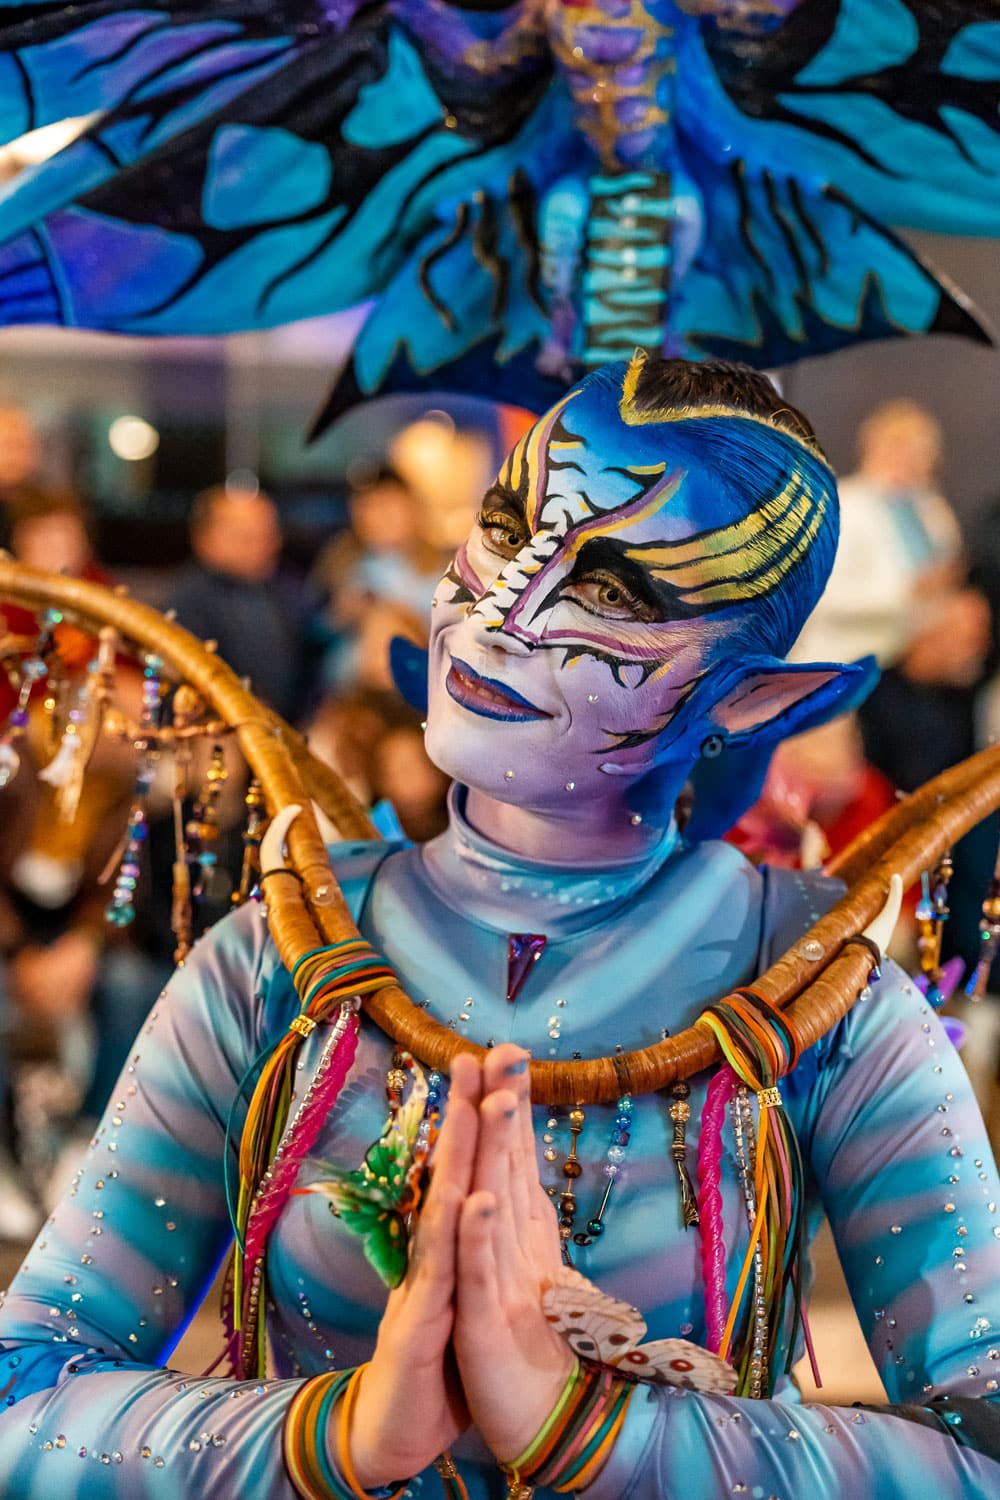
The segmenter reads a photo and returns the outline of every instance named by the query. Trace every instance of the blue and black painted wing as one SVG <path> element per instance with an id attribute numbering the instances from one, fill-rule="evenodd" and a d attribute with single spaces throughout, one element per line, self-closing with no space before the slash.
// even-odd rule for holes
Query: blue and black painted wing
<path id="1" fill-rule="evenodd" d="M 483 388 L 540 410 L 563 378 L 650 340 L 651 288 L 623 265 L 644 255 L 663 228 L 669 195 L 669 253 L 663 279 L 663 343 L 669 352 L 734 357 L 762 365 L 783 364 L 863 340 L 942 331 L 989 343 L 990 334 L 965 296 L 919 256 L 892 225 L 1000 235 L 1000 23 L 993 0 L 783 0 L 760 22 L 768 7 L 707 0 L 672 14 L 675 75 L 670 126 L 646 153 L 653 170 L 597 174 L 586 157 L 576 166 L 565 148 L 549 184 L 566 172 L 588 204 L 588 240 L 581 253 L 577 289 L 578 326 L 568 374 L 544 366 L 537 341 L 520 339 L 515 354 L 486 314 L 488 295 L 463 238 L 440 238 L 439 283 L 462 287 L 462 350 L 447 353 L 448 372 L 463 389 Z M 391 341 L 403 307 L 415 305 L 404 271 L 395 297 L 376 308 L 324 413 L 324 420 L 387 383 L 394 389 L 416 389 L 441 380 L 442 329 L 426 330 L 439 355 L 426 360 Z M 663 20 L 672 7 L 648 5 Z"/>
<path id="2" fill-rule="evenodd" d="M 59 88 L 76 114 L 103 111 L 75 143 L 16 183 L 0 205 L 0 315 L 7 321 L 48 321 L 141 334 L 214 333 L 268 326 L 350 306 L 389 289 L 400 270 L 410 267 L 418 291 L 402 326 L 424 319 L 446 332 L 455 319 L 435 292 L 435 265 L 461 211 L 469 227 L 468 255 L 492 280 L 486 307 L 513 330 L 519 319 L 504 317 L 515 287 L 531 291 L 533 187 L 522 161 L 538 154 L 539 137 L 553 122 L 539 107 L 548 91 L 550 68 L 529 57 L 516 69 L 495 71 L 487 81 L 410 35 L 386 4 L 264 6 L 239 1 L 199 7 L 204 20 L 178 6 L 128 13 L 130 29 L 100 4 L 87 7 L 88 23 L 68 31 L 62 6 L 52 20 L 53 37 L 44 36 L 44 18 L 0 30 L 9 67 L 28 77 L 33 106 L 11 124 L 10 134 L 54 117 Z M 490 257 L 509 234 L 525 249 L 516 268 Z M 34 45 L 15 45 L 26 27 Z"/>
<path id="3" fill-rule="evenodd" d="M 950 332 L 990 341 L 967 299 L 926 264 L 889 224 L 971 234 L 1000 234 L 1000 21 L 994 0 L 802 0 L 774 32 L 707 20 L 678 66 L 678 150 L 699 224 L 698 246 L 674 288 L 669 324 L 672 341 L 682 350 L 778 364 L 861 340 L 917 332 Z"/>
<path id="4" fill-rule="evenodd" d="M 710 101 L 699 92 L 698 108 L 709 107 L 713 139 L 728 143 L 747 159 L 837 187 L 867 213 L 886 223 L 957 234 L 996 235 L 1000 230 L 1000 9 L 995 0 L 800 0 L 775 33 L 706 21 L 702 33 L 705 53 L 719 86 Z"/>
<path id="5" fill-rule="evenodd" d="M 93 117 L 78 141 L 16 182 L 0 200 L 0 322 L 52 322 L 143 334 L 219 333 L 272 325 L 376 299 L 327 414 L 378 390 L 458 386 L 541 407 L 587 363 L 618 354 L 617 342 L 699 353 L 726 352 L 766 365 L 896 332 L 979 331 L 973 313 L 881 220 L 989 234 L 1000 230 L 1000 27 L 987 0 L 684 0 L 653 0 L 629 10 L 450 0 L 214 0 L 208 4 L 139 4 L 129 11 L 87 0 L 80 4 L 0 5 L 0 128 L 9 137 L 66 115 Z M 645 143 L 622 115 L 622 145 L 643 146 L 637 170 L 598 161 L 575 57 L 612 54 L 638 13 L 658 43 L 673 49 L 672 104 Z M 566 269 L 551 271 L 553 238 L 568 251 L 572 285 L 555 291 Z M 549 23 L 579 24 L 579 47 L 556 46 Z M 634 283 L 633 264 L 651 258 L 655 294 Z"/>

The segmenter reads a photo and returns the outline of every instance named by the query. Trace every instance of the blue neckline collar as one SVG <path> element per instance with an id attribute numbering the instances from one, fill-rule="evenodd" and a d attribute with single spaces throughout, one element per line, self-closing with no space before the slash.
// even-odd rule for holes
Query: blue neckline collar
<path id="1" fill-rule="evenodd" d="M 630 859 L 583 865 L 564 865 L 530 859 L 507 851 L 475 830 L 465 817 L 466 788 L 455 784 L 449 794 L 449 825 L 445 832 L 423 846 L 420 853 L 424 875 L 440 899 L 459 915 L 499 933 L 541 933 L 553 942 L 596 926 L 608 919 L 642 888 L 678 847 L 678 834 L 673 819 L 653 848 Z"/>

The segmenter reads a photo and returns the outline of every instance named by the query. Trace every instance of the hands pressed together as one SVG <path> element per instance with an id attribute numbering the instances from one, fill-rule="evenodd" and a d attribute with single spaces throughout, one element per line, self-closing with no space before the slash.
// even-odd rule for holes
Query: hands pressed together
<path id="1" fill-rule="evenodd" d="M 543 1316 L 540 1293 L 560 1269 L 560 1244 L 554 1207 L 539 1182 L 531 1118 L 527 1055 L 512 1045 L 491 1050 L 483 1066 L 469 1054 L 455 1058 L 446 1115 L 436 1147 L 433 1172 L 403 1284 L 390 1294 L 372 1359 L 364 1373 L 351 1420 L 350 1450 L 356 1478 L 367 1489 L 409 1477 L 432 1462 L 472 1422 L 499 1461 L 506 1463 L 526 1447 L 556 1403 L 575 1362 L 571 1349 Z"/>

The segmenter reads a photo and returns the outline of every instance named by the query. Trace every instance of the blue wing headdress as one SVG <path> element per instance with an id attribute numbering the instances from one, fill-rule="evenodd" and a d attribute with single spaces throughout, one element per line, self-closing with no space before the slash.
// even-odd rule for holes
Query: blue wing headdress
<path id="1" fill-rule="evenodd" d="M 209 334 L 265 327 L 372 301 L 351 361 L 323 416 L 384 389 L 463 388 L 541 408 L 584 369 L 640 347 L 777 364 L 867 338 L 937 330 L 987 336 L 965 299 L 922 262 L 889 224 L 989 235 L 1000 231 L 1000 23 L 991 0 L 630 0 L 615 6 L 432 0 L 221 0 L 114 7 L 102 0 L 0 6 L 0 129 L 7 140 L 66 116 L 87 122 L 70 146 L 16 180 L 0 199 L 0 323 L 46 322 L 146 335 Z"/>

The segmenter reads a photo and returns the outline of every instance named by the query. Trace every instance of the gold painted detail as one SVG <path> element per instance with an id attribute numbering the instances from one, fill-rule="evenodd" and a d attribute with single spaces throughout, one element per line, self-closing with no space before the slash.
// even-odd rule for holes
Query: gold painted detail
<path id="1" fill-rule="evenodd" d="M 642 368 L 647 358 L 647 352 L 638 348 L 630 361 L 623 383 L 619 410 L 622 420 L 629 426 L 655 425 L 661 423 L 724 417 L 745 420 L 771 429 L 794 441 L 829 468 L 826 457 L 815 443 L 789 423 L 781 421 L 781 412 L 768 416 L 755 414 L 723 404 L 709 404 L 694 406 L 672 406 L 648 410 L 637 411 L 634 404 Z"/>

